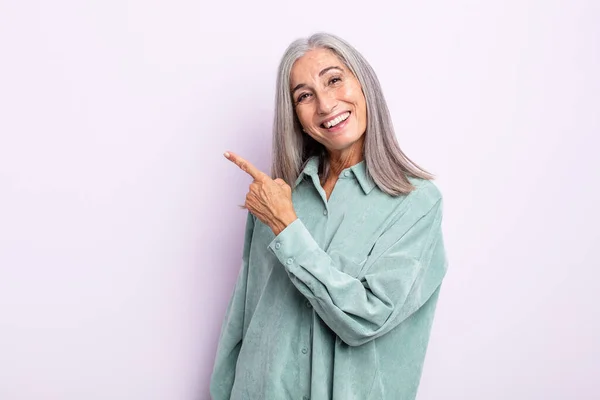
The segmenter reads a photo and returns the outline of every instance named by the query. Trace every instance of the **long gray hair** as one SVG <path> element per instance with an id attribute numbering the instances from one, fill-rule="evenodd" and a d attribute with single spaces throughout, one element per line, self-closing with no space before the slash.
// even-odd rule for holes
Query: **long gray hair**
<path id="1" fill-rule="evenodd" d="M 393 196 L 410 193 L 415 188 L 407 178 L 408 176 L 426 179 L 434 179 L 433 175 L 423 169 L 409 159 L 400 148 L 396 139 L 390 114 L 378 79 L 373 69 L 361 54 L 343 39 L 329 33 L 316 33 L 307 38 L 296 40 L 289 45 L 282 58 L 278 70 L 273 131 L 272 177 L 284 179 L 289 185 L 293 185 L 306 161 L 312 156 L 319 156 L 321 177 L 326 177 L 329 170 L 328 155 L 325 147 L 303 132 L 294 109 L 290 85 L 290 75 L 293 63 L 311 49 L 322 48 L 331 50 L 358 79 L 365 97 L 367 112 L 367 125 L 365 133 L 364 156 L 367 171 L 379 189 Z"/>

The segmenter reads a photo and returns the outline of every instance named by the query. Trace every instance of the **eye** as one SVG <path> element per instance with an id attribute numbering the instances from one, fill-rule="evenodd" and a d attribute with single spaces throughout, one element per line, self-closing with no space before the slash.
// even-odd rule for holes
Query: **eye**
<path id="1" fill-rule="evenodd" d="M 306 99 L 309 95 L 308 93 L 304 93 L 300 95 L 297 99 L 297 103 L 299 103 Z"/>
<path id="2" fill-rule="evenodd" d="M 340 82 L 341 82 L 341 78 L 336 76 L 334 77 L 332 77 L 329 81 L 330 86 L 332 84 L 334 84 Z"/>

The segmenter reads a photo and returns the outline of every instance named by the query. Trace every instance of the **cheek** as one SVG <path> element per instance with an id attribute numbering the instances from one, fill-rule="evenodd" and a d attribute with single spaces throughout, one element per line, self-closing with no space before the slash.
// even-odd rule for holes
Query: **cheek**
<path id="1" fill-rule="evenodd" d="M 310 107 L 306 106 L 299 108 L 296 110 L 296 114 L 298 119 L 303 126 L 308 127 L 312 125 L 313 125 L 314 120 L 313 122 L 314 113 Z"/>
<path id="2" fill-rule="evenodd" d="M 304 126 L 306 126 L 307 122 L 307 113 L 303 110 L 299 108 L 297 109 L 296 110 L 296 115 L 300 123 Z"/>
<path id="3" fill-rule="evenodd" d="M 353 98 L 357 108 L 357 110 L 361 115 L 361 117 L 364 117 L 366 112 L 366 101 L 364 97 L 364 95 L 361 88 L 357 87 L 353 92 Z"/>
<path id="4" fill-rule="evenodd" d="M 343 89 L 344 91 L 342 95 L 347 101 L 355 104 L 357 108 L 365 108 L 365 102 L 361 87 L 358 85 L 350 85 Z"/>
<path id="5" fill-rule="evenodd" d="M 361 117 L 364 119 L 366 119 L 366 100 L 363 98 L 365 97 L 361 97 L 358 104 L 359 111 L 360 109 Z"/>
<path id="6" fill-rule="evenodd" d="M 352 96 L 353 94 L 353 102 L 355 105 L 356 116 L 359 124 L 359 129 L 366 129 L 367 119 L 366 101 L 363 94 L 362 90 L 360 86 L 354 90 Z"/>

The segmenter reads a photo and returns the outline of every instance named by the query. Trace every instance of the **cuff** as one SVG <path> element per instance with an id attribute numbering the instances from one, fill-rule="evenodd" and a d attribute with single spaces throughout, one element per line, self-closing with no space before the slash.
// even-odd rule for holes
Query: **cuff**
<path id="1" fill-rule="evenodd" d="M 310 233 L 299 218 L 297 218 L 275 237 L 268 246 L 269 249 L 288 270 L 298 266 L 300 256 L 306 252 L 319 247 Z"/>

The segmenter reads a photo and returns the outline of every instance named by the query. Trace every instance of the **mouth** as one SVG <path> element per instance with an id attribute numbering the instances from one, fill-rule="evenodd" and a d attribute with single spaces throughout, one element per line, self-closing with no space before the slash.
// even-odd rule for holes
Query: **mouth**
<path id="1" fill-rule="evenodd" d="M 346 124 L 351 114 L 350 110 L 346 112 L 342 113 L 330 120 L 323 122 L 320 126 L 324 129 L 328 131 L 334 131 L 342 129 Z"/>

